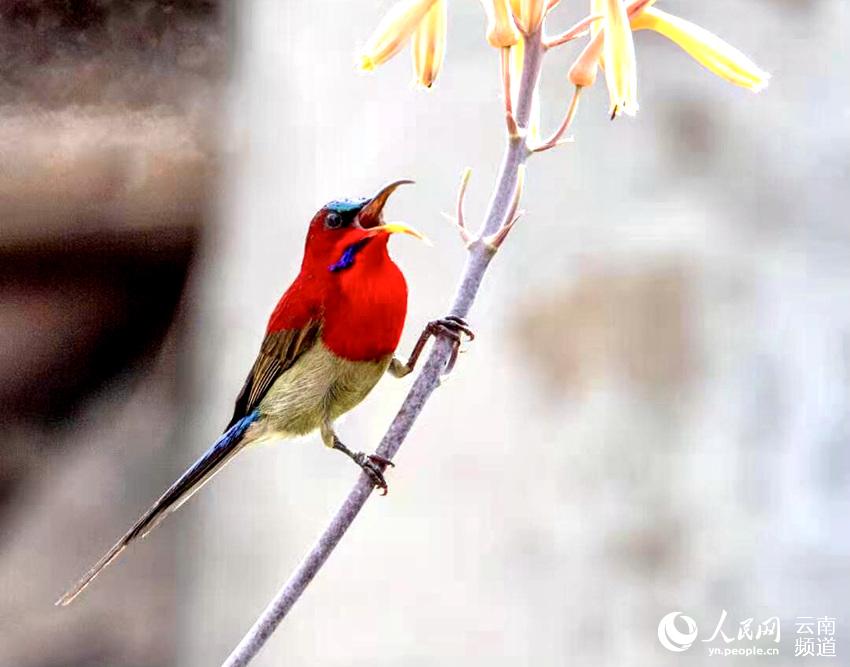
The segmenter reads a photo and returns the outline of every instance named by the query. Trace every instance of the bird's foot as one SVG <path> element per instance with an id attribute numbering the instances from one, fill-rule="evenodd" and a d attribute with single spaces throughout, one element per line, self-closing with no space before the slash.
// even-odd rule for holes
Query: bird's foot
<path id="1" fill-rule="evenodd" d="M 390 460 L 377 454 L 366 454 L 360 451 L 352 458 L 361 468 L 376 488 L 378 488 L 382 491 L 382 495 L 387 495 L 388 487 L 384 476 L 384 472 L 387 466 L 394 467 L 394 463 Z"/>
<path id="2" fill-rule="evenodd" d="M 388 486 L 384 476 L 384 472 L 387 466 L 394 467 L 395 464 L 389 459 L 376 454 L 366 454 L 363 452 L 353 452 L 336 437 L 334 437 L 334 441 L 333 448 L 342 452 L 354 461 L 369 478 L 375 487 L 381 489 L 382 495 L 386 495 L 388 491 Z"/>
<path id="3" fill-rule="evenodd" d="M 444 371 L 444 376 L 449 374 L 455 365 L 462 341 L 464 336 L 471 342 L 475 339 L 475 335 L 464 319 L 451 315 L 446 317 L 429 322 L 425 329 L 432 335 L 442 337 L 449 339 L 451 343 L 451 355 Z"/>

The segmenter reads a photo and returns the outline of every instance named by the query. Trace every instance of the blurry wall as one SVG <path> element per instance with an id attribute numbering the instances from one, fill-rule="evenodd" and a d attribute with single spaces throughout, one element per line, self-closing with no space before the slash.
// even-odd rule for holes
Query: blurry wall
<path id="1" fill-rule="evenodd" d="M 841 1 L 688 3 L 666 0 L 664 5 L 739 45 L 775 76 L 768 90 L 756 97 L 716 80 L 659 36 L 638 34 L 641 111 L 636 119 L 608 122 L 602 85 L 587 94 L 574 129 L 577 142 L 530 163 L 523 218 L 491 269 L 472 318 L 478 337 L 421 417 L 390 475 L 391 494 L 374 500 L 256 663 L 260 665 L 523 664 L 665 665 L 679 661 L 656 640 L 658 618 L 680 608 L 708 628 L 725 608 L 732 619 L 778 615 L 786 621 L 805 615 L 838 617 L 839 655 L 847 651 L 850 542 L 842 529 L 848 506 L 847 406 L 850 275 L 844 209 L 848 168 L 847 7 Z M 47 625 L 56 636 L 103 638 L 102 626 L 118 626 L 109 650 L 76 664 L 219 664 L 297 563 L 351 486 L 357 471 L 314 438 L 250 451 L 108 574 L 69 612 L 39 606 L 82 569 L 218 434 L 257 348 L 268 312 L 297 269 L 306 221 L 327 199 L 367 194 L 392 178 L 413 177 L 418 183 L 394 199 L 391 212 L 429 233 L 435 248 L 394 240 L 393 253 L 410 278 L 411 308 L 401 350 L 408 351 L 424 322 L 444 312 L 463 261 L 463 249 L 438 212 L 451 209 L 462 167 L 474 168 L 467 204 L 471 219 L 484 211 L 500 154 L 503 128 L 495 54 L 484 44 L 478 3 L 451 3 L 448 65 L 430 94 L 409 88 L 409 62 L 402 56 L 372 76 L 354 76 L 352 54 L 388 3 L 252 1 L 230 8 L 221 19 L 234 46 L 221 122 L 217 139 L 222 152 L 215 223 L 200 239 L 179 332 L 157 357 L 145 393 L 121 394 L 73 425 L 76 436 L 98 429 L 74 455 L 50 457 L 13 506 L 2 585 L 29 582 L 3 613 L 18 637 Z M 353 447 L 374 448 L 410 384 L 387 380 L 339 427 Z M 544 121 L 554 126 L 567 102 L 567 51 L 548 62 L 543 84 Z M 47 499 L 60 488 L 74 548 L 45 548 L 58 522 Z M 31 645 L 19 640 L 11 664 L 67 664 L 29 658 Z M 565 0 L 557 21 L 565 27 L 585 9 Z M 786 644 L 774 664 L 800 664 Z M 91 509 L 121 505 L 96 522 Z M 38 441 L 26 430 L 15 452 Z M 123 622 L 94 625 L 93 614 Z"/>
<path id="2" fill-rule="evenodd" d="M 125 521 L 168 482 L 180 392 L 178 310 L 197 245 L 208 224 L 216 165 L 217 124 L 228 43 L 213 2 L 65 2 L 17 0 L 0 3 L 0 372 L 0 420 L 5 434 L 0 442 L 0 665 L 19 667 L 42 665 L 173 665 L 176 601 L 173 591 L 173 541 L 151 545 L 156 562 L 127 567 L 128 586 L 66 611 L 51 609 L 53 599 L 109 541 L 125 529 Z"/>

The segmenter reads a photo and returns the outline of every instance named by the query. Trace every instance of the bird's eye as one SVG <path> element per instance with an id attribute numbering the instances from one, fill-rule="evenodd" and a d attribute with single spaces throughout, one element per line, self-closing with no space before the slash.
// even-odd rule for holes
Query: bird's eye
<path id="1" fill-rule="evenodd" d="M 328 229 L 336 229 L 342 226 L 343 222 L 342 216 L 335 212 L 330 212 L 326 217 L 325 223 Z"/>

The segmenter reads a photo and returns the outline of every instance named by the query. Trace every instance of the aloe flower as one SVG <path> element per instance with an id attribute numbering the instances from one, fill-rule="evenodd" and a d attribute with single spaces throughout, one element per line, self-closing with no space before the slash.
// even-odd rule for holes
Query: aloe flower
<path id="1" fill-rule="evenodd" d="M 626 5 L 620 0 L 591 0 L 591 14 L 602 15 L 602 20 L 594 22 L 590 30 L 591 38 L 570 69 L 569 78 L 574 85 L 583 87 L 594 84 L 598 65 L 604 65 L 610 98 L 612 117 L 622 113 L 633 115 L 637 109 L 636 86 L 636 70 L 632 32 L 640 30 L 653 30 L 673 41 L 707 69 L 726 80 L 757 93 L 768 85 L 770 75 L 759 67 L 744 54 L 704 28 L 653 7 L 655 0 L 635 0 Z M 628 17 L 627 23 L 623 21 L 623 15 Z"/>
<path id="2" fill-rule="evenodd" d="M 364 47 L 359 58 L 359 68 L 364 71 L 372 71 L 378 66 L 386 62 L 399 52 L 414 33 L 437 0 L 403 0 L 396 3 L 383 18 Z"/>
<path id="3" fill-rule="evenodd" d="M 637 112 L 637 67 L 633 39 L 626 5 L 620 0 L 605 0 L 602 8 L 605 34 L 603 49 L 603 55 L 610 100 L 612 117 L 622 114 L 633 115 Z M 592 9 L 599 3 L 592 1 Z"/>
<path id="4" fill-rule="evenodd" d="M 567 32 L 552 39 L 543 38 L 545 46 L 560 45 L 589 32 L 590 39 L 569 71 L 569 81 L 581 88 L 592 85 L 596 81 L 598 67 L 603 67 L 609 93 L 611 116 L 634 115 L 638 109 L 637 90 L 637 69 L 633 32 L 641 30 L 653 30 L 673 41 L 707 69 L 730 82 L 756 92 L 766 87 L 770 76 L 741 52 L 704 28 L 655 8 L 655 0 L 590 0 L 590 15 Z M 431 87 L 441 69 L 446 48 L 447 0 L 397 0 L 380 22 L 359 55 L 359 69 L 369 72 L 391 59 L 410 41 L 413 60 L 415 83 L 426 88 Z M 546 15 L 558 5 L 557 0 L 481 0 L 487 20 L 486 40 L 492 47 L 510 50 L 511 87 L 520 80 L 524 36 L 536 35 L 542 28 Z M 533 104 L 531 126 L 536 124 L 537 104 Z"/>
<path id="5" fill-rule="evenodd" d="M 447 0 L 401 0 L 393 5 L 381 21 L 359 54 L 358 66 L 361 71 L 371 71 L 389 60 L 400 51 L 408 40 L 412 40 L 412 53 L 416 83 L 427 88 L 431 87 L 441 67 L 445 51 L 446 35 L 446 10 Z M 538 31 L 541 27 L 547 8 L 547 0 L 481 0 L 488 22 L 486 33 L 487 41 L 496 48 L 507 48 L 515 46 L 519 42 L 522 33 L 528 34 Z"/>
<path id="6" fill-rule="evenodd" d="M 770 75 L 759 67 L 744 54 L 707 30 L 688 21 L 652 7 L 649 7 L 637 13 L 631 20 L 632 30 L 651 29 L 663 35 L 675 43 L 711 72 L 736 85 L 758 92 L 767 87 Z"/>
<path id="7" fill-rule="evenodd" d="M 437 0 L 427 13 L 414 33 L 412 41 L 412 50 L 415 80 L 418 85 L 428 88 L 432 86 L 441 67 L 445 51 L 447 20 L 447 6 L 446 0 Z"/>

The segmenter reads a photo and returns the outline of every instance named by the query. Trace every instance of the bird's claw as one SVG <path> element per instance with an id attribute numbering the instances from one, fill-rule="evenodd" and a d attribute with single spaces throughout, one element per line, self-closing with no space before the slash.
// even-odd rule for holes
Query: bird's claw
<path id="1" fill-rule="evenodd" d="M 450 315 L 428 323 L 437 327 L 441 326 L 448 330 L 450 336 L 454 335 L 459 337 L 461 333 L 466 336 L 468 341 L 475 340 L 475 334 L 464 319 L 454 315 Z"/>
<path id="2" fill-rule="evenodd" d="M 446 365 L 444 372 L 443 377 L 447 376 L 452 370 L 457 360 L 458 355 L 463 337 L 466 336 L 467 340 L 471 342 L 475 339 L 475 335 L 464 319 L 450 314 L 449 316 L 428 322 L 427 329 L 433 336 L 441 336 L 450 340 L 451 344 L 451 355 Z"/>
<path id="3" fill-rule="evenodd" d="M 389 459 L 376 454 L 366 454 L 360 451 L 353 458 L 363 471 L 367 475 L 374 486 L 382 491 L 382 495 L 387 495 L 388 487 L 384 475 L 384 471 L 387 466 L 394 467 L 395 464 Z"/>

